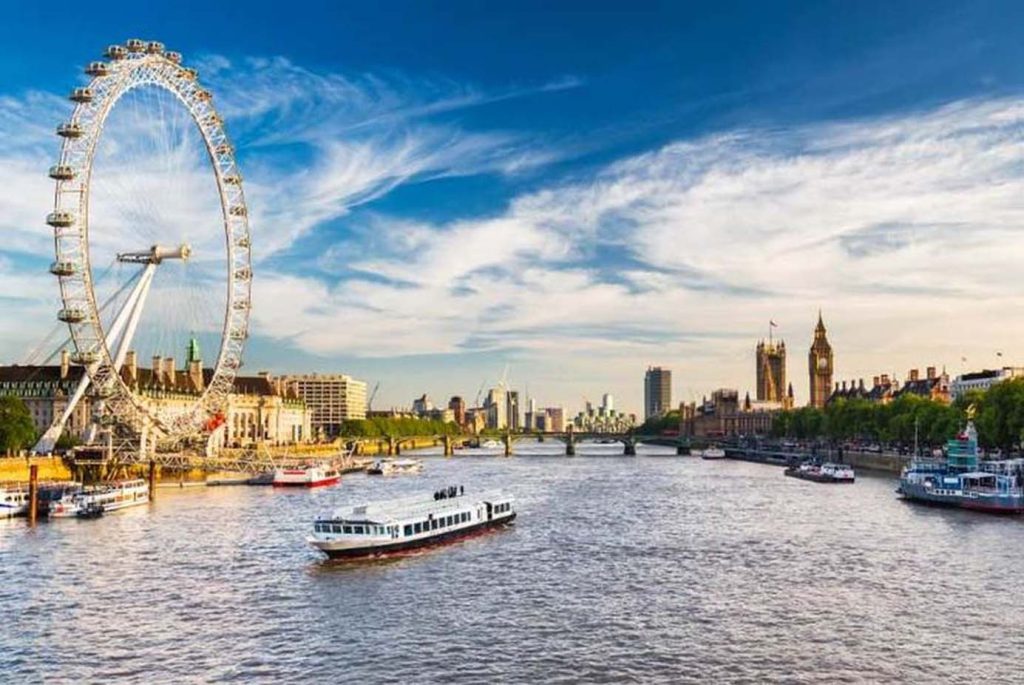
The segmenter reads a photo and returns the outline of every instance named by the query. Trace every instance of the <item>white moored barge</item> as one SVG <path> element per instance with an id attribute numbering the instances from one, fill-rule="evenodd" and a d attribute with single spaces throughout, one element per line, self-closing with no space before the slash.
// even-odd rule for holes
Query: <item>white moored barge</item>
<path id="1" fill-rule="evenodd" d="M 145 480 L 135 479 L 94 486 L 89 486 L 65 492 L 60 498 L 49 503 L 48 516 L 55 518 L 82 517 L 112 512 L 131 507 L 144 505 L 149 502 L 149 487 Z"/>
<path id="2" fill-rule="evenodd" d="M 332 516 L 316 519 L 313 535 L 308 538 L 308 543 L 332 559 L 348 559 L 399 554 L 420 548 L 453 541 L 485 530 L 510 524 L 516 517 L 512 496 L 504 493 L 491 493 L 475 497 L 456 494 L 456 488 L 449 488 L 441 493 L 354 506 L 336 511 Z"/>

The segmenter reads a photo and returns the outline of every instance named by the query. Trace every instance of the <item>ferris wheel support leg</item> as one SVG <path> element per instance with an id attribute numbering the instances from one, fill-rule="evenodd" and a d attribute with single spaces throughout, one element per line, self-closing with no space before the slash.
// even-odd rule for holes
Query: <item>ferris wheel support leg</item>
<path id="1" fill-rule="evenodd" d="M 112 328 L 109 337 L 110 344 L 120 336 L 113 367 L 116 373 L 120 372 L 134 336 L 155 271 L 156 263 L 150 263 L 145 268 L 142 276 L 118 316 L 118 320 Z M 94 442 L 99 431 L 99 426 L 94 420 L 89 427 L 86 436 L 86 441 L 90 443 Z M 94 414 L 102 413 L 105 404 L 102 399 L 97 401 Z M 125 329 L 125 322 L 127 317 L 127 328 Z M 124 328 L 124 335 L 120 334 Z"/>
<path id="2" fill-rule="evenodd" d="M 96 367 L 92 364 L 83 375 L 68 402 L 62 415 L 47 429 L 31 451 L 39 454 L 51 453 L 62 435 L 66 425 L 91 383 L 91 370 Z M 148 265 L 143 276 L 136 285 L 124 306 L 117 315 L 108 332 L 109 337 L 112 341 L 120 335 L 131 315 L 134 323 L 138 324 L 138 315 L 141 311 L 140 300 L 148 292 L 153 273 L 154 265 Z M 89 443 L 95 439 L 94 426 L 90 426 L 87 436 Z M 119 354 L 118 370 L 123 362 L 123 355 Z M 130 336 L 122 336 L 122 344 L 126 340 L 130 343 Z"/>

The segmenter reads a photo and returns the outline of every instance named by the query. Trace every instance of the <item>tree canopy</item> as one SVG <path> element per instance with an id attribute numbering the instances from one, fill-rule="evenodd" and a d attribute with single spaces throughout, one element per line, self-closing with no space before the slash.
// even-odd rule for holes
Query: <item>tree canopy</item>
<path id="1" fill-rule="evenodd" d="M 407 436 L 454 435 L 460 432 L 459 427 L 454 423 L 448 423 L 438 420 L 411 418 L 379 418 L 375 417 L 362 420 L 350 420 L 343 423 L 342 430 L 342 437 L 381 437 L 390 436 L 403 437 Z"/>
<path id="2" fill-rule="evenodd" d="M 1 396 L 0 401 L 0 450 L 9 455 L 28 447 L 34 442 L 36 435 L 35 425 L 27 405 L 18 397 L 10 396 Z"/>

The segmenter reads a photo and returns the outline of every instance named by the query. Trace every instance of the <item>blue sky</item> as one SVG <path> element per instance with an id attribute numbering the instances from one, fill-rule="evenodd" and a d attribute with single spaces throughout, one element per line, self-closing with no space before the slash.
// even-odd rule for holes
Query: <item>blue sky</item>
<path id="1" fill-rule="evenodd" d="M 675 370 L 675 399 L 690 400 L 720 386 L 752 388 L 754 344 L 772 318 L 791 349 L 789 372 L 799 399 L 807 399 L 806 351 L 820 306 L 832 333 L 840 378 L 869 377 L 928 365 L 991 366 L 999 349 L 1014 363 L 1021 329 L 1016 278 L 1021 253 L 1024 48 L 1019 33 L 1024 7 L 1011 3 L 533 3 L 182 3 L 172 6 L 14 2 L 0 30 L 0 207 L 0 227 L 10 238 L 0 244 L 0 359 L 17 362 L 50 328 L 57 287 L 44 272 L 51 250 L 43 222 L 53 192 L 44 173 L 59 149 L 50 131 L 70 110 L 60 99 L 107 44 L 135 36 L 161 40 L 199 68 L 238 147 L 253 217 L 257 271 L 254 328 L 247 369 L 344 371 L 382 385 L 377 406 L 404 405 L 423 391 L 438 399 L 494 383 L 507 363 L 513 383 L 541 402 L 575 408 L 610 391 L 623 409 L 640 410 L 643 369 L 653 363 Z"/>

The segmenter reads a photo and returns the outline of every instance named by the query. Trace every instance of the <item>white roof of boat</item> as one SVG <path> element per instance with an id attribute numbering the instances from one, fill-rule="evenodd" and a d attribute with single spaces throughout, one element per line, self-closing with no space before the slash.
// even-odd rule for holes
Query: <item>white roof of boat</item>
<path id="1" fill-rule="evenodd" d="M 511 495 L 500 491 L 493 491 L 475 495 L 471 494 L 435 500 L 433 494 L 429 494 L 378 502 L 359 504 L 339 508 L 332 513 L 331 519 L 360 520 L 379 522 L 397 519 L 414 518 L 421 515 L 434 514 L 474 507 L 479 503 L 501 500 L 512 500 Z"/>
<path id="2" fill-rule="evenodd" d="M 968 472 L 959 475 L 964 478 L 980 478 L 987 477 L 989 478 L 994 477 L 999 474 L 991 472 L 986 472 L 976 471 L 974 472 Z"/>

